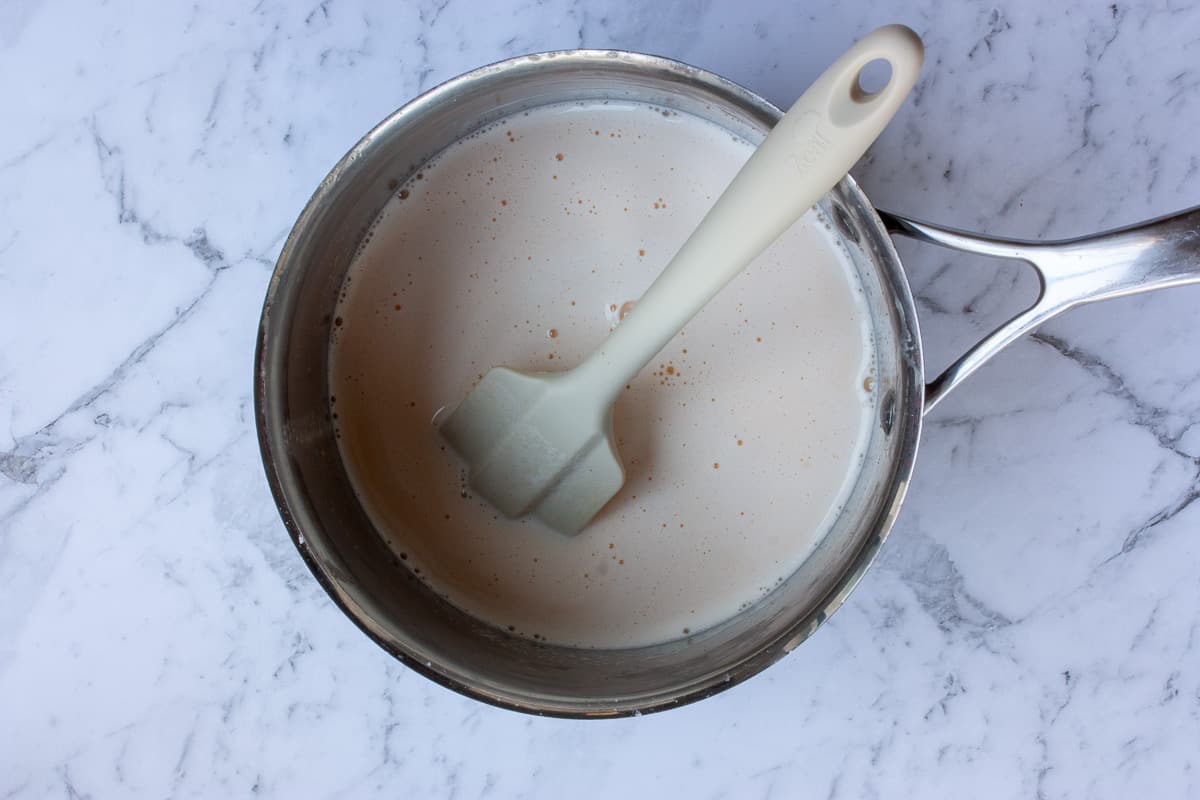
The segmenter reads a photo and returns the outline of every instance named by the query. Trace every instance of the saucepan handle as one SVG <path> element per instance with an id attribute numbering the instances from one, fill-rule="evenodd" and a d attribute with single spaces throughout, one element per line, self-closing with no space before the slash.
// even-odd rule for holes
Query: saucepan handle
<path id="1" fill-rule="evenodd" d="M 1035 303 L 994 330 L 926 385 L 924 410 L 927 414 L 946 394 L 1006 346 L 1048 320 L 1078 305 L 1131 294 L 1200 282 L 1200 205 L 1188 210 L 1116 230 L 1073 239 L 1044 242 L 993 238 L 918 222 L 888 212 L 878 212 L 890 232 L 965 252 L 1023 261 L 1036 272 L 1039 282 L 1039 294 Z"/>

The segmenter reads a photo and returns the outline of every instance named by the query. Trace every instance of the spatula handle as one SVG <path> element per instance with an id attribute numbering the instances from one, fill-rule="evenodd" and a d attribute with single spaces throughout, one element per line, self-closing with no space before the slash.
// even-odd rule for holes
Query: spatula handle
<path id="1" fill-rule="evenodd" d="M 870 33 L 841 56 L 799 99 L 763 141 L 686 242 L 640 300 L 637 306 L 582 365 L 573 370 L 576 379 L 589 382 L 598 400 L 609 405 L 629 382 L 719 290 L 841 179 L 884 129 L 914 84 L 923 60 L 923 48 L 917 35 L 905 26 L 889 25 Z M 889 63 L 892 72 L 884 88 L 869 94 L 860 87 L 860 75 L 867 64 L 879 60 Z"/>

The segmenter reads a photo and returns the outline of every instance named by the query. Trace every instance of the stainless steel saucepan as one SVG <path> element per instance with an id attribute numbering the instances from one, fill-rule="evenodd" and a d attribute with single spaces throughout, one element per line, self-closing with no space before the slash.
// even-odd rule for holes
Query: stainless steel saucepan
<path id="1" fill-rule="evenodd" d="M 422 95 L 371 130 L 332 170 L 304 209 L 282 251 L 265 299 L 256 354 L 255 391 L 257 425 L 266 473 L 286 527 L 315 576 L 338 605 L 387 651 L 434 681 L 489 703 L 532 713 L 572 717 L 608 717 L 656 711 L 701 699 L 750 677 L 795 648 L 838 608 L 872 562 L 896 517 L 913 468 L 923 415 L 1001 348 L 1073 305 L 1200 280 L 1200 209 L 1094 236 L 1060 242 L 1029 242 L 992 239 L 928 225 L 876 210 L 851 178 L 845 178 L 818 203 L 843 239 L 868 298 L 875 342 L 879 410 L 861 473 L 838 520 L 804 565 L 761 601 L 717 627 L 665 644 L 627 649 L 594 650 L 555 646 L 510 635 L 462 613 L 409 574 L 370 523 L 353 492 L 339 455 L 328 405 L 328 346 L 332 311 L 357 244 L 397 187 L 431 157 L 467 134 L 514 113 L 557 102 L 615 100 L 640 101 L 709 119 L 750 142 L 759 142 L 780 116 L 780 111 L 756 95 L 716 75 L 667 59 L 625 52 L 572 51 L 519 57 L 471 72 Z M 1042 287 L 1037 302 L 989 335 L 927 385 L 912 293 L 889 234 L 910 236 L 954 249 L 1024 261 L 1034 268 Z"/>

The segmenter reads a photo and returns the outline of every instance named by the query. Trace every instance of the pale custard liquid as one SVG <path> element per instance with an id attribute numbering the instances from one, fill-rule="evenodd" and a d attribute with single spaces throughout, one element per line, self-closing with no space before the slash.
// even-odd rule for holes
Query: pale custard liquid
<path id="1" fill-rule="evenodd" d="M 812 210 L 708 305 L 630 385 L 615 407 L 615 429 L 628 478 L 623 489 L 581 534 L 567 538 L 531 520 L 506 520 L 468 490 L 462 466 L 430 423 L 439 409 L 459 403 L 491 367 L 502 364 L 525 370 L 563 370 L 580 362 L 618 321 L 623 308 L 642 294 L 752 152 L 752 146 L 712 123 L 643 104 L 555 105 L 514 116 L 447 149 L 398 191 L 367 236 L 346 279 L 333 327 L 330 376 L 341 454 L 358 495 L 377 528 L 412 571 L 459 608 L 502 629 L 540 640 L 583 647 L 625 647 L 675 639 L 719 623 L 756 601 L 795 570 L 832 523 L 860 468 L 874 402 L 869 385 L 874 362 L 865 304 L 854 272 L 825 220 Z"/>

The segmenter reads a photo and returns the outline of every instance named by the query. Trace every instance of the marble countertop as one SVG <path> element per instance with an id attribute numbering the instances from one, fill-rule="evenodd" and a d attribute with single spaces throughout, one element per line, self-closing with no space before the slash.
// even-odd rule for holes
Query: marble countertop
<path id="1" fill-rule="evenodd" d="M 707 67 L 786 105 L 854 38 L 883 22 L 906 22 L 925 38 L 928 63 L 914 97 L 854 173 L 878 206 L 946 224 L 1023 238 L 1066 237 L 1114 227 L 1200 203 L 1200 7 L 1184 2 L 848 3 L 516 0 L 360 4 L 352 1 L 80 4 L 18 0 L 0 5 L 0 666 L 0 798 L 153 796 L 688 797 L 1179 797 L 1200 795 L 1200 286 L 1180 288 L 1077 309 L 1017 343 L 957 390 L 930 416 L 908 502 L 878 561 L 843 609 L 796 652 L 753 680 L 709 700 L 655 716 L 595 723 L 539 719 L 491 708 L 434 685 L 390 659 L 333 606 L 302 563 L 279 520 L 262 474 L 253 422 L 251 364 L 260 304 L 280 245 L 307 197 L 332 164 L 369 126 L 427 87 L 483 63 L 526 52 L 581 46 L 651 51 Z M 1017 267 L 904 243 L 900 248 L 919 299 L 930 368 L 939 367 L 1034 295 L 1035 282 Z"/>

